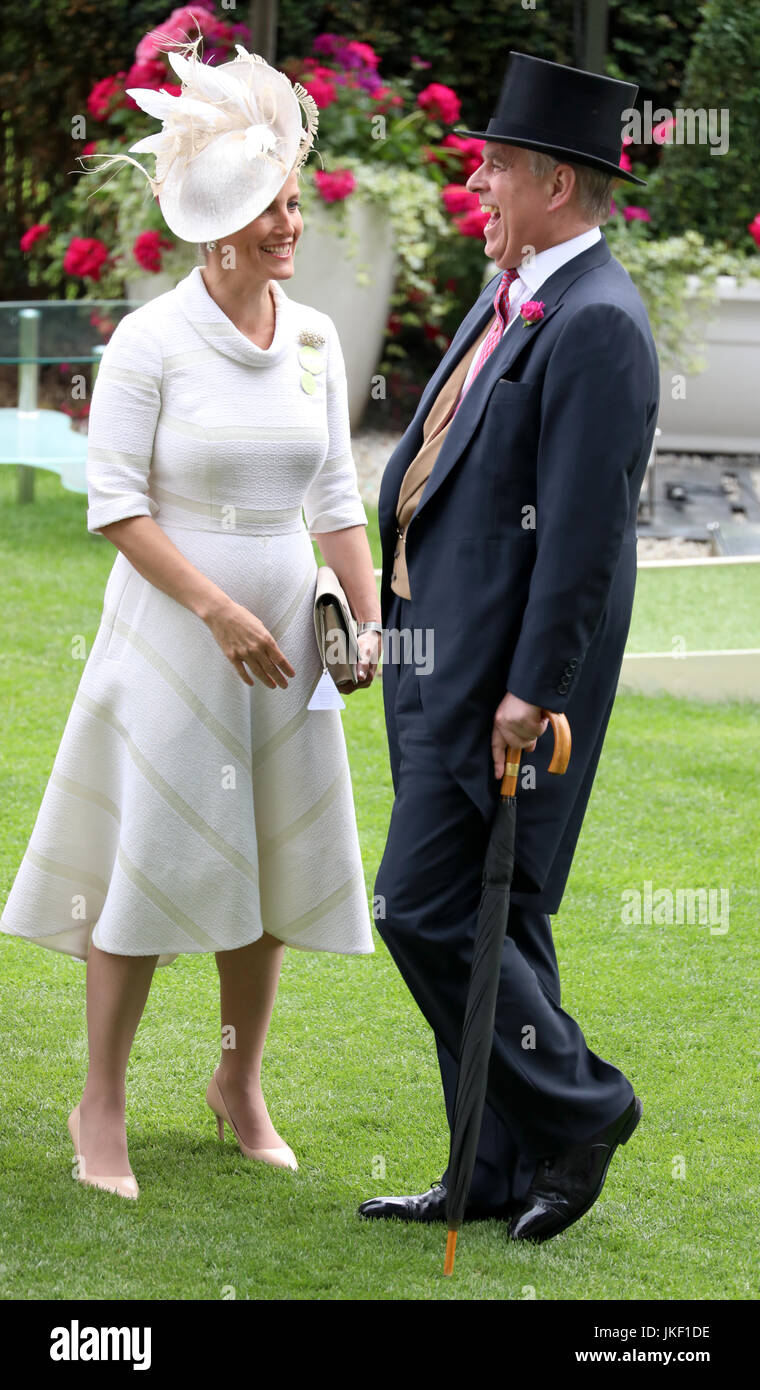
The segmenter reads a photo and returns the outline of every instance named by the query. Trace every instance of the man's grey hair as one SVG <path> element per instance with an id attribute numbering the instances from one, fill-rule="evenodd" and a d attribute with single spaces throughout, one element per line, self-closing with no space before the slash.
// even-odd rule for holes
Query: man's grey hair
<path id="1" fill-rule="evenodd" d="M 588 221 L 598 225 L 605 224 L 609 217 L 613 186 L 615 176 L 588 165 L 559 159 L 540 151 L 530 150 L 529 171 L 537 178 L 546 177 L 560 163 L 568 163 L 576 173 L 576 195 L 579 208 Z"/>

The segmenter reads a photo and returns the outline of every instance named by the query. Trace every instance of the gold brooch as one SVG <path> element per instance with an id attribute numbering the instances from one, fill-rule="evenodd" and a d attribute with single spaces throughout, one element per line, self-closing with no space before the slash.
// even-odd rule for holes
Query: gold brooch
<path id="1" fill-rule="evenodd" d="M 316 348 L 324 345 L 326 341 L 325 337 L 319 333 L 308 331 L 302 331 L 299 335 L 298 339 L 299 343 Z"/>

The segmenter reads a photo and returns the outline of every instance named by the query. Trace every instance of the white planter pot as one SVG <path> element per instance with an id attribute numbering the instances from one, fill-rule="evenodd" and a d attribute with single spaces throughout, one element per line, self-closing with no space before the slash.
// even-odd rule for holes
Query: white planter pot
<path id="1" fill-rule="evenodd" d="M 734 278 L 723 276 L 717 280 L 719 299 L 718 312 L 704 323 L 703 313 L 694 300 L 687 301 L 694 326 L 693 341 L 705 340 L 703 354 L 708 364 L 704 372 L 688 374 L 677 363 L 661 371 L 661 400 L 658 421 L 661 432 L 657 446 L 659 451 L 673 450 L 700 453 L 760 453 L 760 408 L 758 404 L 760 385 L 760 280 L 756 279 L 738 287 Z M 685 376 L 685 395 L 679 399 L 678 375 Z"/>
<path id="2" fill-rule="evenodd" d="M 391 222 L 387 213 L 374 205 L 352 196 L 346 205 L 347 222 L 357 238 L 357 251 L 350 255 L 350 242 L 336 233 L 330 209 L 317 204 L 311 209 L 295 254 L 295 274 L 283 284 L 289 298 L 326 312 L 336 325 L 346 365 L 351 426 L 355 430 L 358 426 L 369 397 L 373 375 L 381 354 L 394 279 L 395 259 Z M 357 270 L 366 269 L 370 283 L 365 285 L 357 282 Z"/>
<path id="3" fill-rule="evenodd" d="M 146 302 L 174 288 L 177 282 L 176 278 L 163 272 L 153 273 L 147 272 L 133 276 L 125 277 L 125 296 L 129 301 Z"/>
<path id="4" fill-rule="evenodd" d="M 142 272 L 136 266 L 135 273 L 125 277 L 125 297 L 130 300 L 145 302 L 171 290 L 188 275 L 196 263 L 203 263 L 199 260 L 196 246 L 192 243 L 182 244 L 181 253 L 172 251 L 171 260 L 174 270 L 163 270 L 156 273 Z"/>

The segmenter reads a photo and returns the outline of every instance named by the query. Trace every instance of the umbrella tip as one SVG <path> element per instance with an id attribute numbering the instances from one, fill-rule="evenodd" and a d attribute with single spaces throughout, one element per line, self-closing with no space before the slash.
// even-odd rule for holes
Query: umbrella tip
<path id="1" fill-rule="evenodd" d="M 449 1276 L 453 1274 L 457 1237 L 457 1231 L 449 1229 L 447 1236 L 447 1240 L 444 1267 L 444 1275 Z"/>

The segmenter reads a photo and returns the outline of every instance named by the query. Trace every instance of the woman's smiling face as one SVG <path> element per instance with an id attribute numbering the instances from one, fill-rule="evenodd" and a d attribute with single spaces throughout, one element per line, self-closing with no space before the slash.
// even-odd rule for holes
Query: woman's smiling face
<path id="1" fill-rule="evenodd" d="M 227 244 L 235 249 L 236 265 L 249 271 L 259 279 L 285 279 L 293 275 L 295 247 L 303 229 L 303 221 L 299 204 L 299 186 L 297 173 L 291 173 L 280 191 L 267 209 L 243 229 L 219 241 L 219 246 L 223 256 Z"/>

